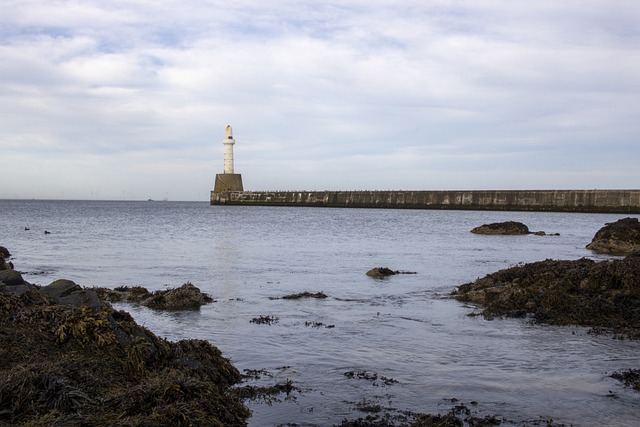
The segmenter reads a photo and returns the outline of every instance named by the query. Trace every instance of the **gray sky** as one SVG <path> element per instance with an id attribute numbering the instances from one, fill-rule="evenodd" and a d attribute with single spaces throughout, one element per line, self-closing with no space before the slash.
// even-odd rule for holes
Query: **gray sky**
<path id="1" fill-rule="evenodd" d="M 242 174 L 246 190 L 405 189 L 485 189 L 640 188 L 640 3 L 636 0 L 346 0 L 342 1 L 280 0 L 99 1 L 0 0 L 0 136 L 2 179 L 0 198 L 133 199 L 207 200 L 215 174 L 223 171 L 223 137 L 227 123 L 235 128 L 235 171 Z"/>

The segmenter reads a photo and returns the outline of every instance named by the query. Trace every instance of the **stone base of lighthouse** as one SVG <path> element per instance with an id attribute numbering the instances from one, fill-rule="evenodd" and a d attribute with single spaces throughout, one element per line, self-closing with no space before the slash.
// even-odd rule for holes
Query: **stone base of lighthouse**
<path id="1" fill-rule="evenodd" d="M 243 188 L 242 178 L 241 174 L 216 174 L 213 192 L 216 193 L 229 192 L 240 191 L 244 191 Z"/>

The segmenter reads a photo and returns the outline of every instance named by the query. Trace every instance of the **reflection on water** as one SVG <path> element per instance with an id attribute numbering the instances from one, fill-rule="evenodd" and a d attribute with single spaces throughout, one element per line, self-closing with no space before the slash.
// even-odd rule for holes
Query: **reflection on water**
<path id="1" fill-rule="evenodd" d="M 620 218 L 616 215 L 537 213 L 214 207 L 199 203 L 67 202 L 1 202 L 3 243 L 16 255 L 15 264 L 21 271 L 46 272 L 26 278 L 43 285 L 56 278 L 68 278 L 86 286 L 143 285 L 155 290 L 191 281 L 217 300 L 199 311 L 183 313 L 160 312 L 124 304 L 118 304 L 155 333 L 172 340 L 194 338 L 211 340 L 240 369 L 265 369 L 274 376 L 260 381 L 292 381 L 301 391 L 279 404 L 251 403 L 253 427 L 292 423 L 322 426 L 367 415 L 356 410 L 358 402 L 369 402 L 389 409 L 447 413 L 454 398 L 472 407 L 479 415 L 494 414 L 518 421 L 553 418 L 556 422 L 577 425 L 640 425 L 640 396 L 607 376 L 616 370 L 640 367 L 639 343 L 588 334 L 584 328 L 532 325 L 525 319 L 486 320 L 468 316 L 475 308 L 451 300 L 448 293 L 458 285 L 511 265 L 547 259 L 576 259 L 583 256 L 600 258 L 583 248 L 603 224 Z M 468 232 L 477 225 L 506 220 L 522 221 L 531 229 L 557 233 L 561 236 L 480 236 Z M 377 280 L 364 276 L 375 265 L 418 273 Z M 279 296 L 306 291 L 326 293 L 327 299 L 282 300 Z M 370 373 L 397 381 L 388 384 L 344 376 L 349 371 Z M 252 317 L 278 316 L 278 323 L 270 325 L 251 324 Z M 49 236 L 34 231 L 40 227 L 53 231 Z M 35 232 L 25 233 L 25 225 Z"/>

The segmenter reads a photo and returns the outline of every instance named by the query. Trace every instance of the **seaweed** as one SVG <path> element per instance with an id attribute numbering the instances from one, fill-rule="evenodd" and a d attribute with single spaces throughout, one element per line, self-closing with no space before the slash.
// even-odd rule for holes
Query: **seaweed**
<path id="1" fill-rule="evenodd" d="M 160 338 L 145 328 L 135 323 L 129 314 L 106 305 L 99 308 L 54 303 L 50 298 L 38 291 L 28 291 L 21 296 L 0 291 L 0 335 L 4 344 L 0 347 L 0 425 L 8 424 L 14 426 L 59 425 L 73 426 L 90 425 L 146 426 L 155 425 L 172 425 L 181 426 L 198 425 L 245 426 L 250 412 L 233 392 L 230 388 L 241 380 L 240 372 L 208 341 L 186 340 L 175 343 Z"/>
<path id="2" fill-rule="evenodd" d="M 516 317 L 531 316 L 535 322 L 562 325 L 578 325 L 592 327 L 595 332 L 608 330 L 635 339 L 640 338 L 640 289 L 637 285 L 640 281 L 640 255 L 630 255 L 625 258 L 599 262 L 584 258 L 573 261 L 547 260 L 513 267 L 490 274 L 474 282 L 461 285 L 453 294 L 458 301 L 475 303 L 482 306 L 482 315 L 489 319 L 497 317 Z"/>
<path id="3" fill-rule="evenodd" d="M 637 391 L 640 391 L 640 369 L 629 369 L 627 370 L 615 372 L 609 376 L 622 382 L 625 387 L 630 387 Z"/>
<path id="4" fill-rule="evenodd" d="M 140 304 L 147 307 L 160 310 L 197 310 L 203 305 L 213 302 L 214 299 L 189 282 L 188 282 L 177 288 L 173 288 L 151 292 L 145 288 L 140 286 L 119 286 L 111 289 L 100 287 L 93 288 L 103 300 L 113 302 L 130 302 Z"/>
<path id="5" fill-rule="evenodd" d="M 274 316 L 269 316 L 261 315 L 261 316 L 254 318 L 250 320 L 250 323 L 261 324 L 267 324 L 269 325 L 274 324 L 279 322 L 279 318 Z"/>
<path id="6" fill-rule="evenodd" d="M 305 291 L 305 292 L 287 295 L 286 295 L 280 298 L 282 299 L 295 300 L 304 298 L 308 298 L 323 299 L 327 298 L 327 295 L 322 292 L 312 293 L 308 291 Z"/>

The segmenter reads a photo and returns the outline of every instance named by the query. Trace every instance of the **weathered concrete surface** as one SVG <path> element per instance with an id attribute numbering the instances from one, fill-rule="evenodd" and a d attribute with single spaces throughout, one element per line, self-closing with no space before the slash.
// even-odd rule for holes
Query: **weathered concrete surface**
<path id="1" fill-rule="evenodd" d="M 226 192 L 212 191 L 211 196 L 211 205 L 303 206 L 369 208 L 443 209 L 533 211 L 591 212 L 614 213 L 640 213 L 640 190 L 483 190 L 481 191 L 341 191 L 235 192 Z"/>
<path id="2" fill-rule="evenodd" d="M 217 174 L 215 178 L 214 187 L 214 192 L 218 193 L 227 192 L 243 192 L 242 174 L 233 174 L 225 173 L 223 174 Z"/>

